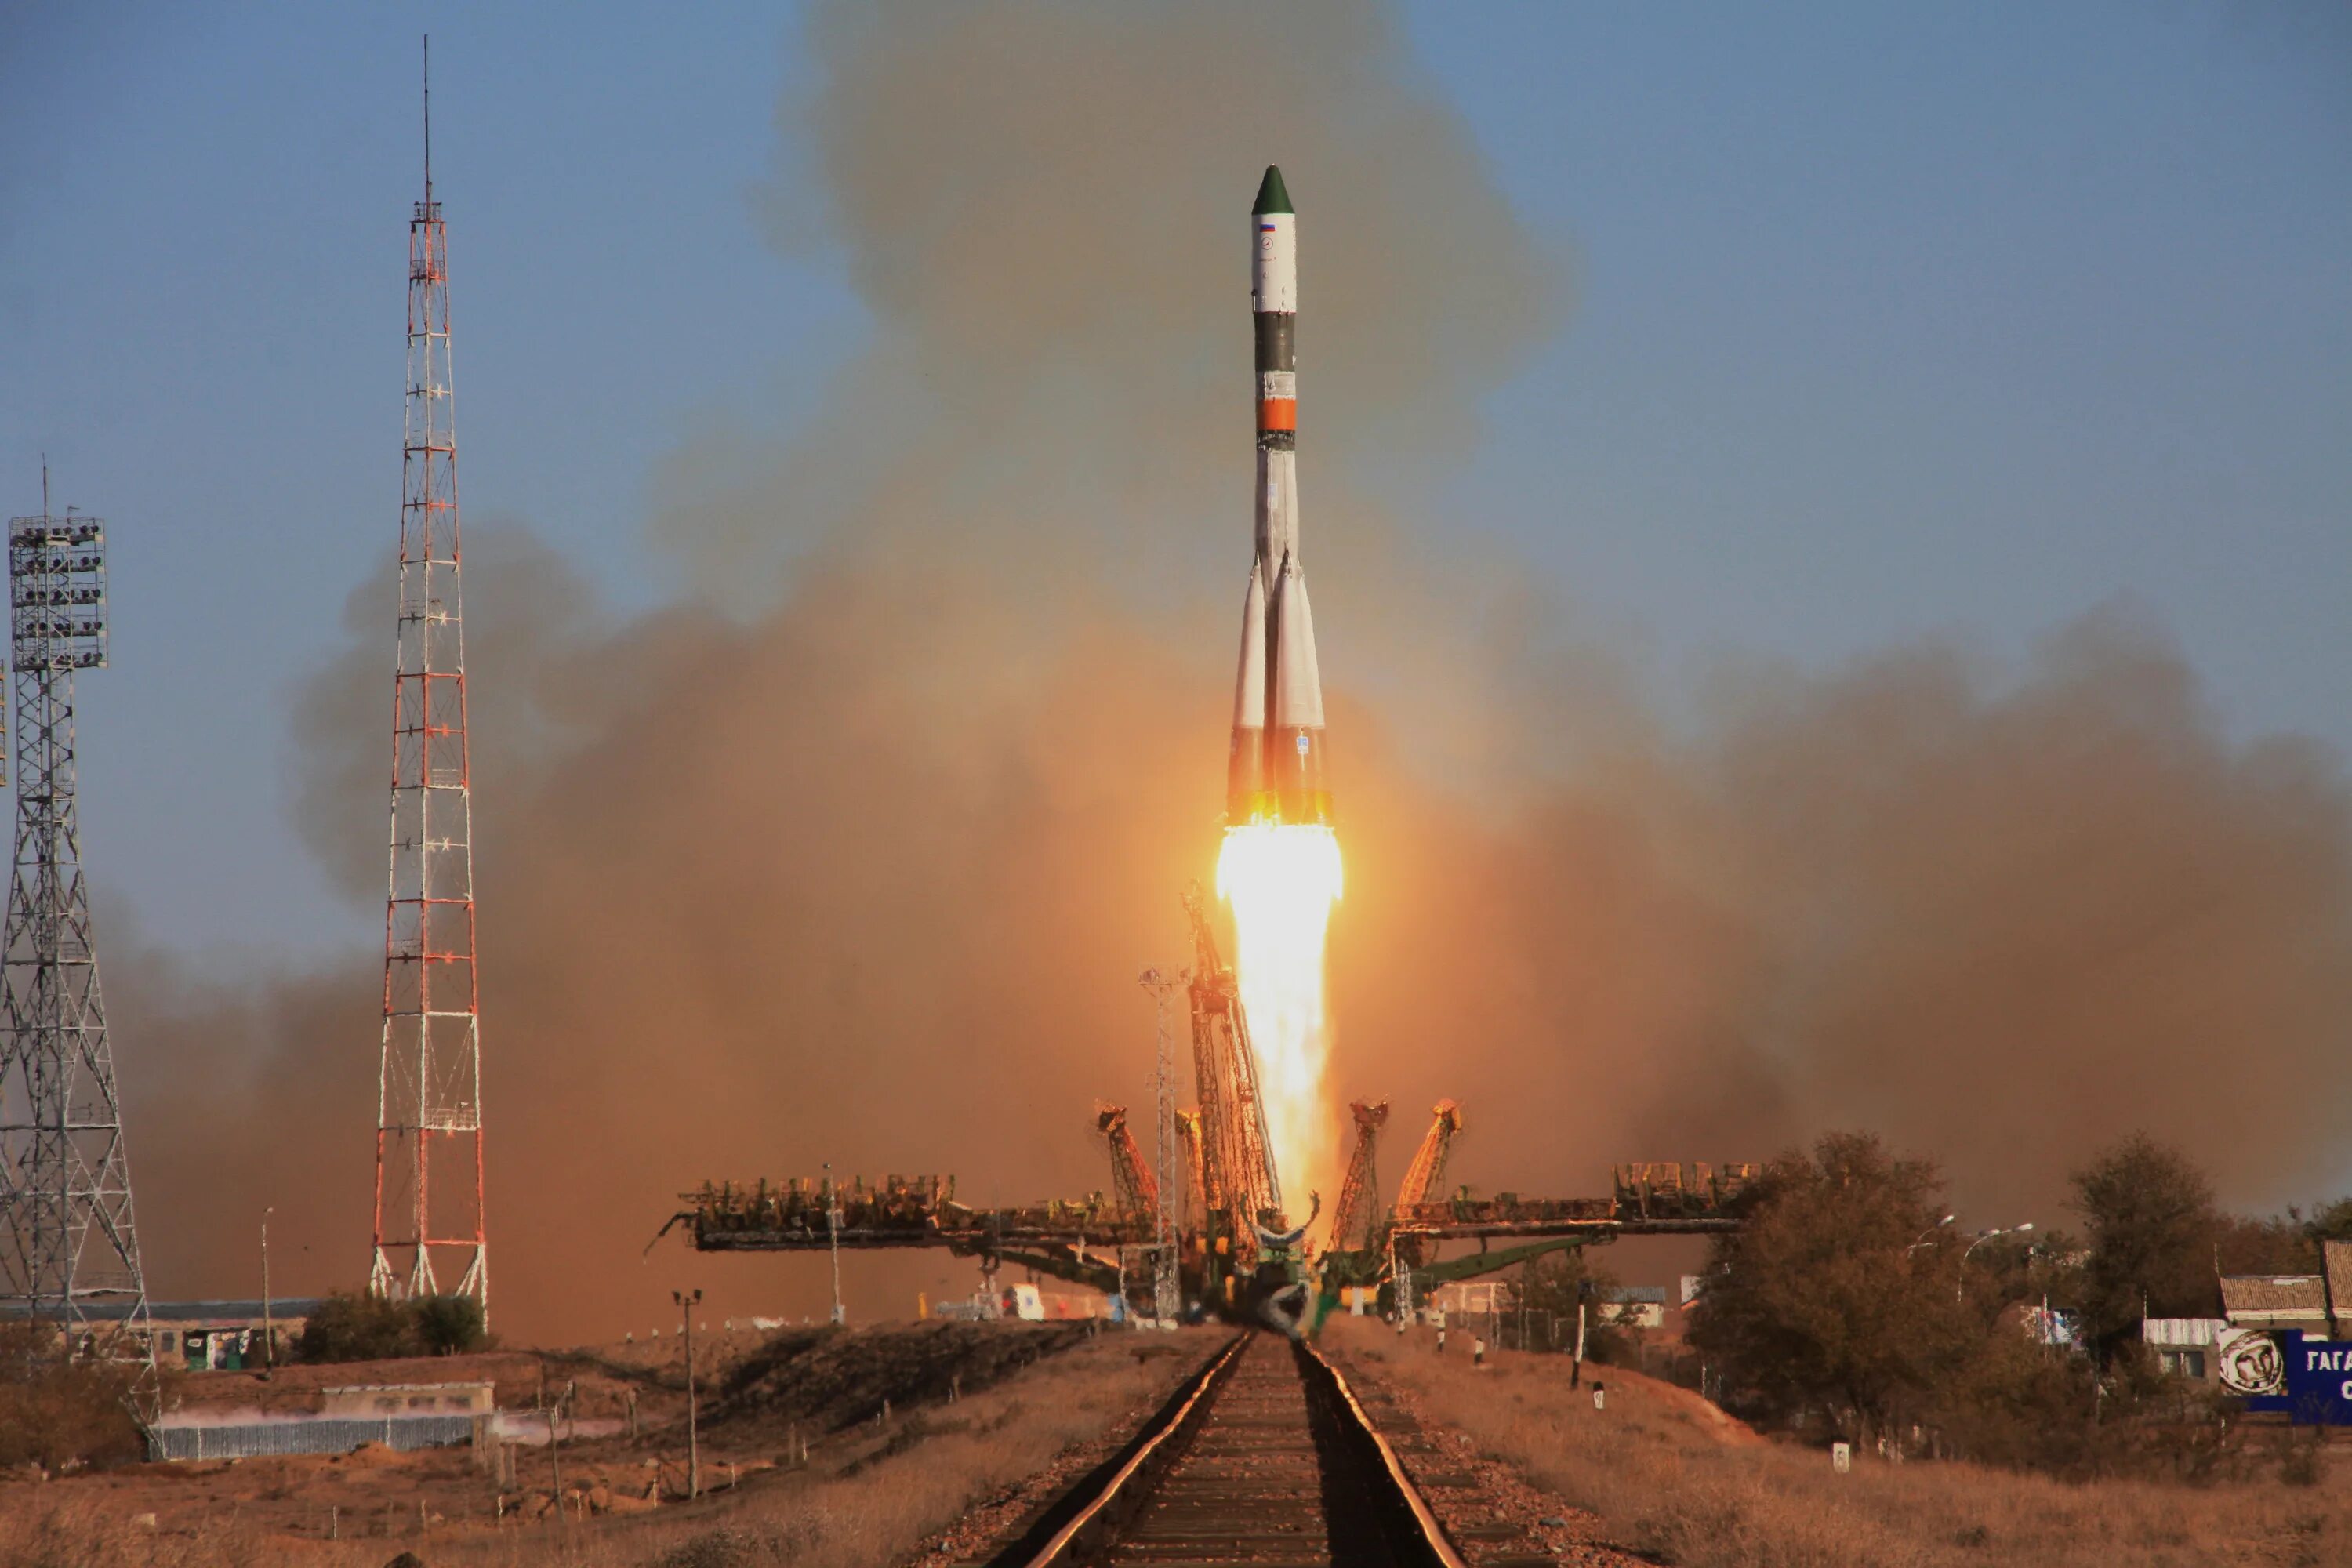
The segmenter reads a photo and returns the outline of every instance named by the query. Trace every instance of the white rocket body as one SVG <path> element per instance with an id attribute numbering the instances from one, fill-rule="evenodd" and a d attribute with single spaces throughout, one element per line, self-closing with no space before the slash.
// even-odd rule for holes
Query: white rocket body
<path id="1" fill-rule="evenodd" d="M 1278 169 L 1268 168 L 1252 219 L 1257 420 L 1255 557 L 1245 594 L 1242 643 L 1238 664 L 1228 793 L 1228 823 L 1326 823 L 1330 816 L 1323 761 L 1324 715 L 1312 622 L 1300 557 L 1296 458 L 1297 391 L 1295 331 L 1297 300 L 1296 219 Z"/>

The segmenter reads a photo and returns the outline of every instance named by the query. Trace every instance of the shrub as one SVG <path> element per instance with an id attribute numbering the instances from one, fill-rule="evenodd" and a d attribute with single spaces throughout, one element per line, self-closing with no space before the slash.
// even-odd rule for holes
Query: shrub
<path id="1" fill-rule="evenodd" d="M 53 1335 L 43 1326 L 18 1323 L 0 1329 L 0 1468 L 33 1463 L 51 1471 L 72 1463 L 98 1465 L 135 1460 L 144 1456 L 144 1445 L 128 1402 L 134 1368 L 102 1361 L 63 1361 L 55 1353 Z"/>
<path id="2" fill-rule="evenodd" d="M 412 1304 L 418 1337 L 425 1352 L 434 1354 L 463 1353 L 486 1348 L 488 1342 L 481 1300 L 469 1295 L 443 1295 L 422 1299 Z"/>
<path id="3" fill-rule="evenodd" d="M 296 1347 L 299 1360 L 310 1363 L 331 1363 L 395 1358 L 420 1354 L 423 1348 L 417 1314 L 410 1305 L 368 1295 L 337 1291 L 323 1300 L 309 1319 Z"/>
<path id="4" fill-rule="evenodd" d="M 297 1345 L 297 1358 L 307 1363 L 332 1363 L 459 1353 L 489 1348 L 491 1342 L 485 1331 L 481 1302 L 469 1296 L 440 1295 L 397 1302 L 365 1294 L 337 1292 L 328 1297 L 310 1318 Z"/>

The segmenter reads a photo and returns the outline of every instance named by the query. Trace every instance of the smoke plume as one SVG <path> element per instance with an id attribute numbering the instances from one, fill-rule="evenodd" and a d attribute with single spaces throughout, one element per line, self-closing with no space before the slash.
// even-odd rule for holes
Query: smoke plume
<path id="1" fill-rule="evenodd" d="M 1903 648 L 1826 676 L 1751 679 L 1694 727 L 1655 723 L 1570 608 L 1528 597 L 1505 562 L 1433 569 L 1446 519 L 1397 515 L 1349 479 L 1370 460 L 1451 461 L 1475 433 L 1478 397 L 1562 316 L 1564 271 L 1528 235 L 1381 12 L 1341 6 L 831 6 L 812 22 L 816 85 L 779 107 L 779 159 L 753 207 L 780 249 L 835 247 L 871 320 L 867 343 L 779 450 L 714 430 L 670 460 L 651 532 L 698 586 L 657 614 L 614 615 L 547 536 L 477 526 L 468 574 L 494 1311 L 509 1333 L 563 1342 L 644 1326 L 689 1270 L 725 1311 L 817 1310 L 823 1266 L 638 1254 L 681 1190 L 707 1177 L 954 1170 L 967 1199 L 1010 1202 L 1106 1184 L 1087 1111 L 1097 1094 L 1148 1104 L 1151 1016 L 1137 971 L 1185 960 L 1177 892 L 1213 867 L 1250 485 L 1244 214 L 1262 165 L 1281 162 L 1302 202 L 1302 510 L 1329 679 L 1349 892 L 1332 931 L 1339 1089 L 1395 1100 L 1391 1182 L 1437 1095 L 1468 1106 L 1457 1175 L 1490 1188 L 1597 1193 L 1617 1158 L 1753 1158 L 1826 1126 L 1867 1125 L 1948 1163 L 1964 1203 L 2048 1214 L 2063 1173 L 2092 1143 L 2138 1125 L 2185 1143 L 2242 1200 L 2273 1202 L 2337 1176 L 2347 1111 L 2293 1085 L 2336 1051 L 2352 1012 L 2352 795 L 2337 761 L 2295 741 L 2233 743 L 2161 631 L 2112 609 L 2060 632 L 2021 669 L 1987 668 L 1949 647 Z M 273 1203 L 281 1290 L 364 1278 L 381 955 L 309 973 L 219 973 L 118 940 L 109 967 L 152 1290 L 173 1296 L 250 1290 L 250 1218 Z M 352 595 L 348 650 L 305 685 L 294 758 L 301 832 L 356 901 L 381 899 L 390 569 Z M 896 1312 L 963 1264 L 854 1262 L 852 1313 Z"/>

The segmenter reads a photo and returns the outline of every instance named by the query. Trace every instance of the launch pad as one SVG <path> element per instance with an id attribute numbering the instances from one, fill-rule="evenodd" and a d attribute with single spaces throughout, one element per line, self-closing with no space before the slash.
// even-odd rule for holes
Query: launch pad
<path id="1" fill-rule="evenodd" d="M 1437 1285 L 1495 1272 L 1564 1248 L 1607 1244 L 1622 1236 L 1712 1235 L 1736 1230 L 1759 1167 L 1750 1163 L 1650 1163 L 1616 1165 L 1610 1196 L 1550 1199 L 1443 1185 L 1464 1119 L 1455 1101 L 1442 1100 L 1391 1204 L 1379 1206 L 1375 1155 L 1387 1106 L 1355 1104 L 1356 1147 L 1322 1246 L 1286 1215 L 1265 1126 L 1247 1024 L 1197 889 L 1186 897 L 1197 962 L 1182 982 L 1189 994 L 1198 1108 L 1176 1112 L 1183 1173 L 1146 1164 L 1119 1105 L 1098 1104 L 1094 1116 L 1111 1163 L 1108 1190 L 1021 1206 L 977 1207 L 957 1201 L 953 1176 L 856 1178 L 845 1188 L 827 1178 L 703 1184 L 663 1229 L 683 1226 L 696 1250 L 709 1253 L 938 1249 L 977 1259 L 987 1277 L 1007 1263 L 1142 1304 L 1155 1300 L 1158 1275 L 1174 1272 L 1185 1314 L 1269 1318 L 1287 1328 L 1330 1310 L 1345 1287 L 1373 1287 L 1382 1303 L 1411 1304 Z M 1441 1259 L 1441 1247 L 1475 1241 L 1478 1250 Z"/>

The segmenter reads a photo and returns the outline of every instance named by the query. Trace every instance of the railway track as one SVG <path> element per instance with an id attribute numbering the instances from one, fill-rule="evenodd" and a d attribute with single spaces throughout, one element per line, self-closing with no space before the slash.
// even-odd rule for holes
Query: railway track
<path id="1" fill-rule="evenodd" d="M 1344 1379 L 1315 1350 L 1270 1333 L 1246 1332 L 1230 1342 L 1173 1395 L 1126 1449 L 1056 1499 L 1017 1541 L 989 1561 L 989 1568 L 1465 1568 L 1465 1562 Z"/>

